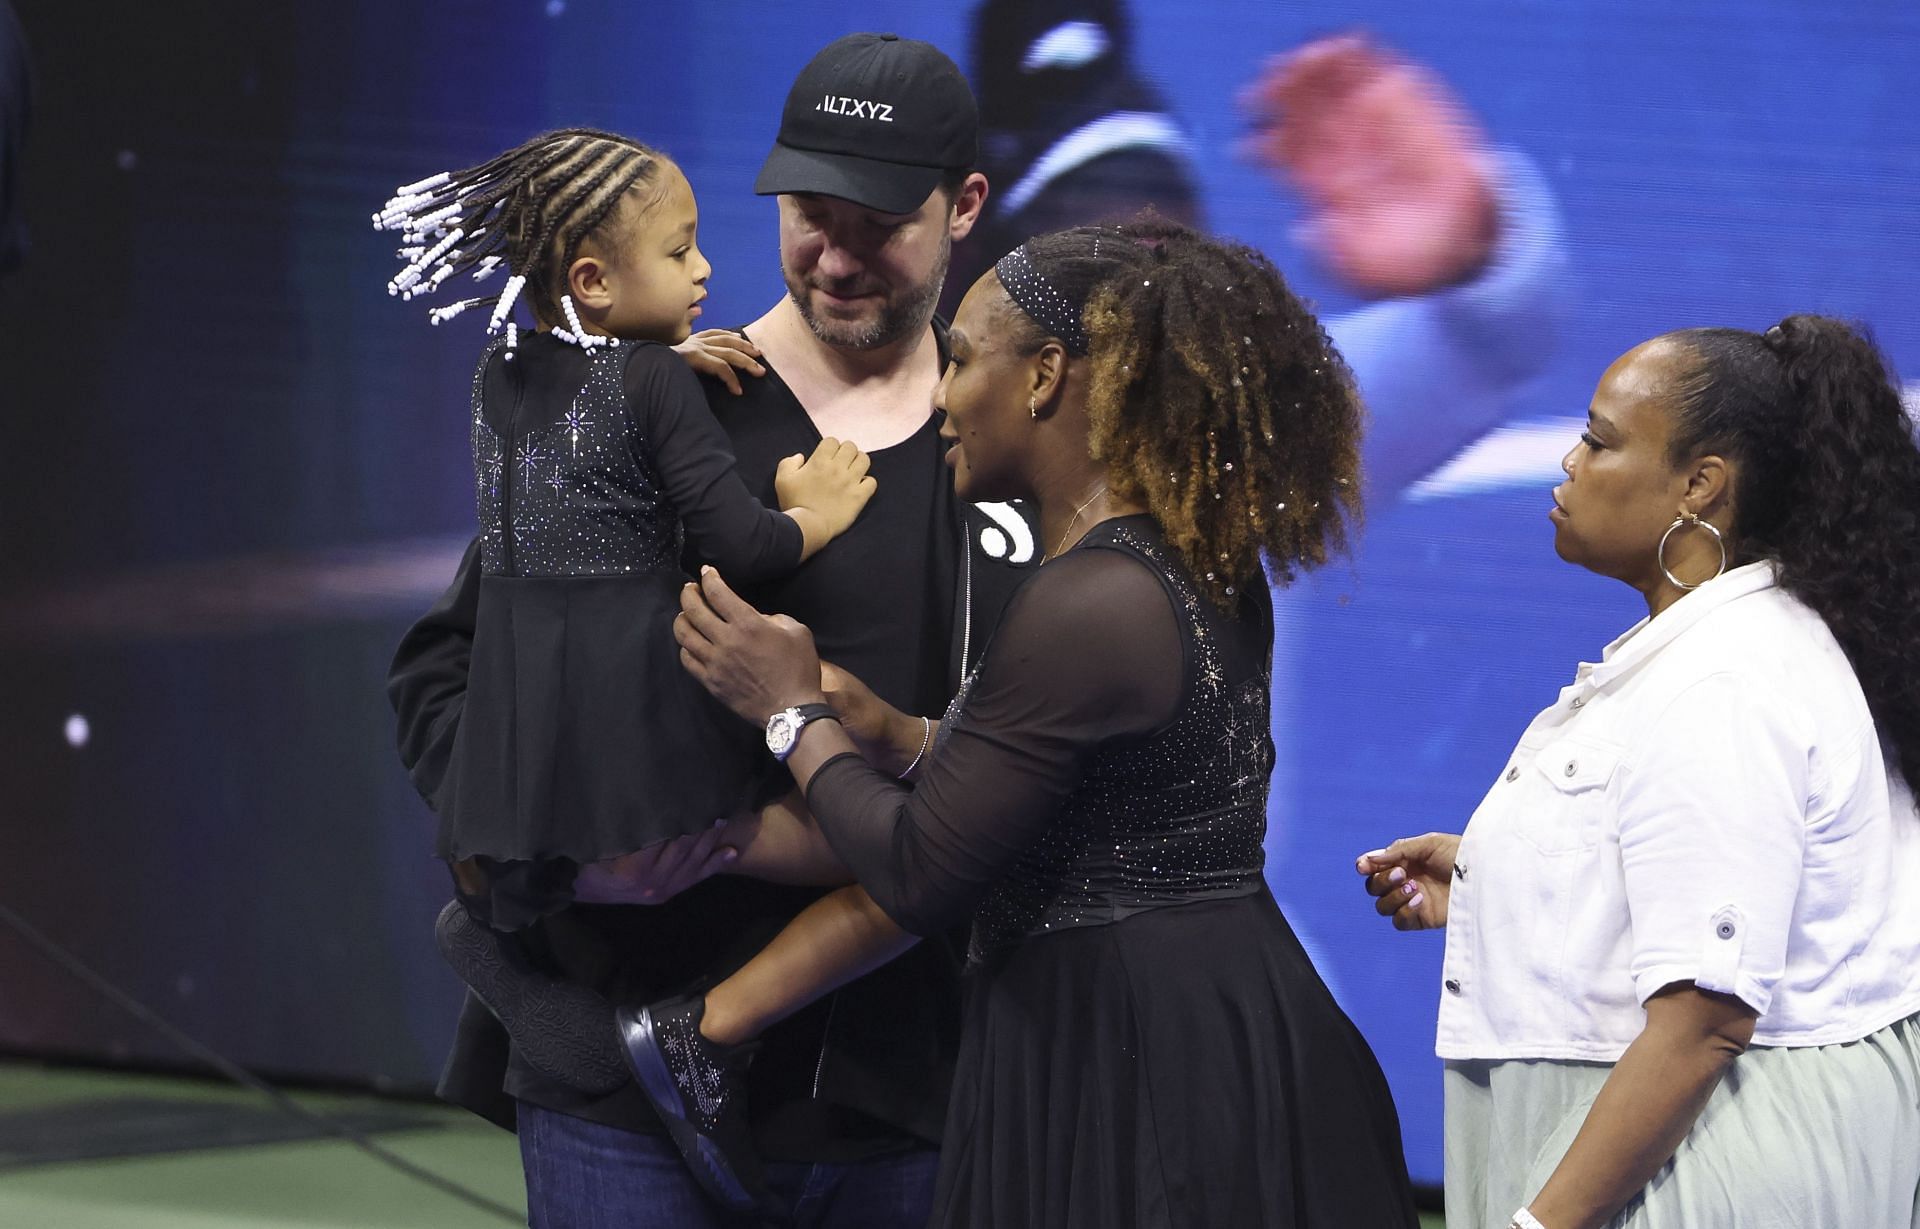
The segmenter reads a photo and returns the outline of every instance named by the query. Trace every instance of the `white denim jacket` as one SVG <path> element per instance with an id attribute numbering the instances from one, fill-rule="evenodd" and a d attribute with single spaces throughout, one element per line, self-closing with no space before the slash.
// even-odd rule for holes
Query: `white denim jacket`
<path id="1" fill-rule="evenodd" d="M 1620 637 L 1533 721 L 1465 830 L 1452 887 L 1436 1049 L 1444 1059 L 1616 1060 L 1645 1027 L 1644 1001 L 1679 980 L 1738 997 L 1759 1012 L 1754 1045 L 1810 1046 L 1853 1041 L 1920 1010 L 1920 814 L 1897 776 L 1890 780 L 1877 733 L 1851 665 L 1819 615 L 1776 586 L 1771 564 L 1756 563 L 1723 574 Z"/>

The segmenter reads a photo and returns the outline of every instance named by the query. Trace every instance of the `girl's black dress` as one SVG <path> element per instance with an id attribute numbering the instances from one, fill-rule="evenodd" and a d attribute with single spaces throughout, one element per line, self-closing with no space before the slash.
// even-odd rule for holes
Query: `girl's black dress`
<path id="1" fill-rule="evenodd" d="M 502 342 L 487 349 L 473 378 L 471 431 L 481 540 L 482 575 L 466 700 L 445 719 L 459 721 L 448 771 L 437 797 L 440 856 L 481 870 L 491 890 L 462 897 L 496 927 L 514 930 L 567 903 L 577 865 L 614 856 L 708 826 L 751 801 L 765 758 L 761 734 L 726 711 L 682 668 L 671 631 L 689 559 L 713 563 L 731 581 L 749 581 L 791 570 L 800 558 L 802 535 L 790 517 L 760 505 L 738 477 L 728 442 L 684 360 L 664 345 L 626 342 L 587 353 L 544 333 L 523 337 L 510 360 Z"/>

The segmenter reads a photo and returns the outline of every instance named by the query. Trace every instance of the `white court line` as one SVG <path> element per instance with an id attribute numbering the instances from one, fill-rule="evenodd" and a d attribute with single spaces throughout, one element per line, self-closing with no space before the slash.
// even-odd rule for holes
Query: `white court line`
<path id="1" fill-rule="evenodd" d="M 1521 422 L 1497 428 L 1471 444 L 1439 468 L 1409 488 L 1406 498 L 1413 503 L 1527 486 L 1543 487 L 1553 485 L 1562 477 L 1560 462 L 1585 427 L 1584 418 L 1559 417 Z"/>
<path id="2" fill-rule="evenodd" d="M 1506 489 L 1555 485 L 1563 475 L 1559 464 L 1585 427 L 1584 418 L 1558 417 L 1519 422 L 1491 430 L 1408 490 L 1407 497 L 1410 502 L 1423 502 L 1455 496 L 1486 493 Z M 1909 417 L 1920 431 L 1920 381 L 1906 385 L 1901 396 Z"/>

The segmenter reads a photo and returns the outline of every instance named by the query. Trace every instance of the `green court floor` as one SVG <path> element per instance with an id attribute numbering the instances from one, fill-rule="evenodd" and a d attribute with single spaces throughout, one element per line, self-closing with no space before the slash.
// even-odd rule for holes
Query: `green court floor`
<path id="1" fill-rule="evenodd" d="M 509 1222 L 405 1176 L 341 1141 L 307 1140 L 204 1148 L 157 1155 L 0 1166 L 0 1227 L 7 1229 L 433 1229 L 505 1225 Z M 363 1096 L 302 1093 L 296 1099 L 309 1108 L 337 1115 L 370 1109 L 420 1120 L 409 1129 L 379 1131 L 373 1139 L 409 1160 L 503 1205 L 525 1209 L 518 1154 L 512 1137 L 464 1113 L 441 1106 Z M 64 1107 L 82 1115 L 96 1106 L 139 1099 L 257 1108 L 265 1103 L 252 1093 L 202 1081 L 0 1061 L 0 1116 Z M 1438 1215 L 1424 1220 L 1424 1229 L 1442 1229 Z"/>
<path id="2" fill-rule="evenodd" d="M 433 1229 L 510 1223 L 398 1172 L 342 1141 L 306 1141 L 217 1147 L 159 1155 L 51 1163 L 0 1168 L 0 1225 L 8 1229 L 365 1229 Z M 408 1160 L 518 1211 L 525 1208 L 518 1154 L 513 1137 L 465 1113 L 442 1106 L 330 1094 L 298 1094 L 297 1101 L 318 1111 L 340 1113 L 368 1104 L 393 1109 L 431 1124 L 419 1129 L 377 1132 L 375 1141 Z M 191 1079 L 121 1074 L 0 1062 L 0 1114 L 139 1098 L 222 1103 L 251 1108 L 266 1104 L 259 1095 Z"/>

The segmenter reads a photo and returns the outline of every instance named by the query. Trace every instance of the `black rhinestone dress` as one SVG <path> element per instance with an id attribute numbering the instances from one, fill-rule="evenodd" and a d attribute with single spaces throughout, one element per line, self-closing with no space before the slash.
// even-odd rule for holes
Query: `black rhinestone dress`
<path id="1" fill-rule="evenodd" d="M 849 756 L 825 764 L 810 783 L 809 802 L 837 851 L 890 916 L 920 934 L 971 914 L 973 938 L 959 1063 L 948 1117 L 933 1225 L 1105 1229 L 1184 1226 L 1411 1226 L 1416 1224 L 1394 1105 L 1371 1050 L 1328 993 L 1264 884 L 1262 851 L 1272 746 L 1268 733 L 1272 611 L 1264 583 L 1243 586 L 1230 613 L 1204 599 L 1146 516 L 1107 520 L 1029 581 L 1013 599 L 978 671 L 949 710 L 937 752 L 910 794 Z"/>
<path id="2" fill-rule="evenodd" d="M 760 734 L 721 708 L 680 665 L 670 626 L 679 609 L 683 549 L 718 566 L 730 580 L 749 581 L 788 571 L 799 562 L 801 535 L 793 520 L 758 504 L 735 473 L 731 451 L 695 377 L 668 347 L 624 342 L 589 354 L 542 333 L 523 338 L 511 362 L 497 342 L 483 357 L 474 377 L 471 430 L 483 565 L 468 688 L 448 772 L 435 802 L 441 821 L 438 852 L 451 863 L 473 858 L 491 890 L 462 894 L 495 927 L 514 930 L 567 903 L 576 867 L 708 826 L 750 801 L 764 760 Z"/>

